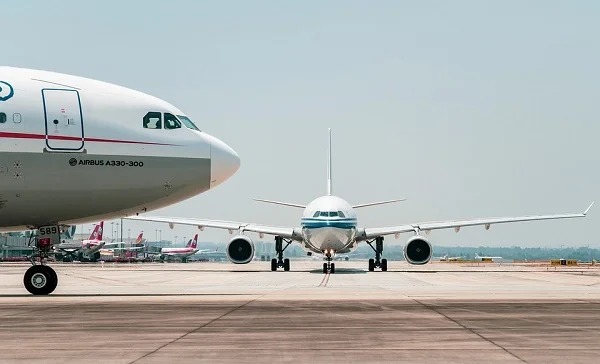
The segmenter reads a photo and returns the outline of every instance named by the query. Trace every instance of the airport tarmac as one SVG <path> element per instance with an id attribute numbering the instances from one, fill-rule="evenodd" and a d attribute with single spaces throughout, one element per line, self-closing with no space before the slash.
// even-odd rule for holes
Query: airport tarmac
<path id="1" fill-rule="evenodd" d="M 292 272 L 269 272 L 269 262 L 255 262 L 241 266 L 225 263 L 53 264 L 60 278 L 56 292 L 48 297 L 31 297 L 21 285 L 26 264 L 0 264 L 0 363 L 40 361 L 50 363 L 94 361 L 111 363 L 218 362 L 238 363 L 243 362 L 418 362 L 587 363 L 600 361 L 600 267 L 554 267 L 525 264 L 496 264 L 431 263 L 424 266 L 410 266 L 403 262 L 390 262 L 389 272 L 366 272 L 366 261 L 336 262 L 336 273 L 328 276 L 321 273 L 322 262 L 292 260 Z"/>

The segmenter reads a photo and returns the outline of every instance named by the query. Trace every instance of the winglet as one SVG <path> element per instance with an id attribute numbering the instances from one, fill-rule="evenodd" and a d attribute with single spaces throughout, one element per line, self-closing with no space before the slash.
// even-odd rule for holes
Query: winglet
<path id="1" fill-rule="evenodd" d="M 595 202 L 596 201 L 592 202 L 589 206 L 585 211 L 583 214 L 584 216 L 587 215 L 587 214 L 590 210 L 594 204 Z"/>

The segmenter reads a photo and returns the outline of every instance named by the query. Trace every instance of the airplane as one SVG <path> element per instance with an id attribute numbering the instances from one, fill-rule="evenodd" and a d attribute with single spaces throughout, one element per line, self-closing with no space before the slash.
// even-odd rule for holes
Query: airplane
<path id="1" fill-rule="evenodd" d="M 115 253 L 113 252 L 117 250 L 128 251 L 138 251 L 145 248 L 144 247 L 143 243 L 146 239 L 143 239 L 143 232 L 141 232 L 131 246 L 123 247 L 119 247 L 103 249 L 101 250 L 108 253 L 110 252 Z M 114 243 L 114 245 L 121 245 L 126 243 L 124 242 L 117 242 L 119 243 Z"/>
<path id="2" fill-rule="evenodd" d="M 398 238 L 401 233 L 414 233 L 404 247 L 404 257 L 409 264 L 419 265 L 428 263 L 432 256 L 432 245 L 424 235 L 433 230 L 454 228 L 457 233 L 462 227 L 481 225 L 487 230 L 494 224 L 556 219 L 579 218 L 585 217 L 591 208 L 593 203 L 583 213 L 493 218 L 484 218 L 438 222 L 415 223 L 393 226 L 369 228 L 360 227 L 357 222 L 356 209 L 395 202 L 403 200 L 392 200 L 352 205 L 343 199 L 332 194 L 331 128 L 329 130 L 327 177 L 327 194 L 314 200 L 307 205 L 260 199 L 255 200 L 268 203 L 304 209 L 299 227 L 285 227 L 242 222 L 188 218 L 141 216 L 132 216 L 127 219 L 168 223 L 171 229 L 177 224 L 197 226 L 201 230 L 206 227 L 229 230 L 230 234 L 238 232 L 229 242 L 226 249 L 229 260 L 237 264 L 245 264 L 250 262 L 254 256 L 254 244 L 247 232 L 258 233 L 261 239 L 265 234 L 274 236 L 277 259 L 271 259 L 271 270 L 276 271 L 279 267 L 288 272 L 290 268 L 289 258 L 283 259 L 283 252 L 293 242 L 298 243 L 308 253 L 324 254 L 327 258 L 327 262 L 323 264 L 323 273 L 335 273 L 335 264 L 330 262 L 336 254 L 345 254 L 353 251 L 363 242 L 369 245 L 375 253 L 375 259 L 369 259 L 368 270 L 373 272 L 376 267 L 387 272 L 387 260 L 382 258 L 384 236 L 393 235 Z"/>
<path id="3" fill-rule="evenodd" d="M 61 243 L 54 245 L 55 251 L 60 251 L 67 254 L 66 255 L 58 254 L 63 256 L 63 260 L 71 260 L 76 254 L 79 261 L 97 261 L 100 257 L 100 250 L 108 245 L 117 244 L 115 243 L 108 243 L 103 240 L 103 227 L 104 221 L 102 221 L 96 225 L 89 238 L 82 241 L 62 241 Z"/>
<path id="4" fill-rule="evenodd" d="M 502 260 L 503 258 L 499 256 L 479 256 L 476 252 L 475 256 L 475 260 L 485 262 L 493 262 L 497 260 Z"/>
<path id="5" fill-rule="evenodd" d="M 179 258 L 182 262 L 186 262 L 188 257 L 200 252 L 201 250 L 197 248 L 197 244 L 198 234 L 196 234 L 193 239 L 190 239 L 187 244 L 185 248 L 161 248 L 159 255 L 160 259 L 163 260 L 166 258 Z M 205 249 L 204 251 L 209 251 L 209 249 Z"/>
<path id="6" fill-rule="evenodd" d="M 35 252 L 29 257 L 32 265 L 24 275 L 24 286 L 33 295 L 46 295 L 54 291 L 58 283 L 57 274 L 46 263 L 54 245 L 60 243 L 61 233 L 67 226 L 114 218 L 164 207 L 205 192 L 219 185 L 233 175 L 240 166 L 239 156 L 230 146 L 200 129 L 184 112 L 167 102 L 153 96 L 127 88 L 86 78 L 46 71 L 0 66 L 0 232 L 38 230 L 30 239 Z M 93 195 L 93 204 L 81 202 Z M 137 178 L 131 178 L 132 171 Z"/>

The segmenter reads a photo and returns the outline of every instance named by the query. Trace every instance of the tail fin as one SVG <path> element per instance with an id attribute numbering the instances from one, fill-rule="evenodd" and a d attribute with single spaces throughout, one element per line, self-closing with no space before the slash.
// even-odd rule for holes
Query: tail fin
<path id="1" fill-rule="evenodd" d="M 191 244 L 191 248 L 195 249 L 197 248 L 197 244 L 198 234 L 196 234 L 193 239 Z"/>
<path id="2" fill-rule="evenodd" d="M 90 236 L 89 240 L 102 240 L 103 232 L 103 225 L 104 221 L 101 221 L 99 224 L 95 225 L 95 227 Z"/>
<path id="3" fill-rule="evenodd" d="M 327 175 L 327 196 L 331 196 L 333 192 L 332 189 L 332 156 L 331 135 L 331 128 L 329 128 L 328 132 L 329 132 L 328 153 Z"/>
<path id="4" fill-rule="evenodd" d="M 135 241 L 134 245 L 140 245 L 142 243 L 143 237 L 143 232 L 141 232 L 138 236 L 136 240 Z"/>
<path id="5" fill-rule="evenodd" d="M 191 247 L 192 241 L 192 239 L 190 239 L 186 245 L 186 249 L 187 248 Z"/>

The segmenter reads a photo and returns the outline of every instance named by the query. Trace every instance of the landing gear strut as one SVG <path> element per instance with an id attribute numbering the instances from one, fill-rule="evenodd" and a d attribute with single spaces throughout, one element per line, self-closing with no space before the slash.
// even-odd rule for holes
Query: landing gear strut
<path id="1" fill-rule="evenodd" d="M 383 243 L 384 237 L 378 237 L 374 240 L 375 242 L 375 247 L 372 246 L 373 240 L 367 241 L 367 244 L 374 250 L 375 254 L 375 259 L 369 259 L 369 263 L 368 268 L 369 271 L 373 271 L 377 268 L 381 268 L 381 271 L 387 271 L 387 259 L 381 259 L 381 255 L 383 251 Z"/>
<path id="2" fill-rule="evenodd" d="M 325 255 L 327 262 L 325 263 L 323 263 L 323 273 L 325 274 L 329 273 L 331 274 L 335 273 L 335 263 L 332 263 L 332 253 L 328 252 Z"/>
<path id="3" fill-rule="evenodd" d="M 276 252 L 278 259 L 273 258 L 271 261 L 271 271 L 277 271 L 278 268 L 283 268 L 285 272 L 290 270 L 290 260 L 287 258 L 283 260 L 283 253 L 292 242 L 292 240 L 285 239 L 280 236 L 275 236 L 275 246 Z M 286 244 L 284 248 L 283 244 L 284 240 Z"/>
<path id="4" fill-rule="evenodd" d="M 26 289 L 34 295 L 47 295 L 51 293 L 56 289 L 58 282 L 58 278 L 56 272 L 51 268 L 45 264 L 49 256 L 52 252 L 53 243 L 53 239 L 45 237 L 35 236 L 30 236 L 30 246 L 33 242 L 34 248 L 34 253 L 28 258 L 33 265 L 25 273 L 23 282 Z M 58 233 L 59 229 L 58 226 L 55 226 L 56 230 Z"/>

